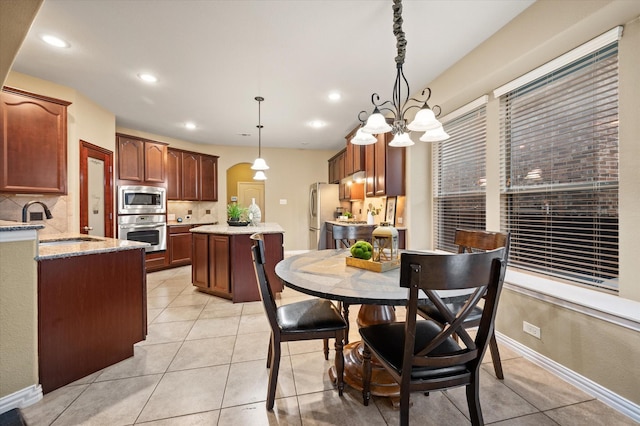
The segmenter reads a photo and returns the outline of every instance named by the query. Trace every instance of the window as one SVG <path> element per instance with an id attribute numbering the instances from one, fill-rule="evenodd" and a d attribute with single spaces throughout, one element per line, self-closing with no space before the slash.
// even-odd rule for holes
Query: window
<path id="1" fill-rule="evenodd" d="M 602 288 L 617 290 L 618 262 L 618 53 L 617 40 L 504 93 L 500 98 L 501 160 L 501 229 L 511 232 L 510 265 Z"/>
<path id="2" fill-rule="evenodd" d="M 457 252 L 457 247 L 454 243 L 455 228 L 486 229 L 486 213 L 485 188 L 486 184 L 485 161 L 486 153 L 486 96 L 469 105 L 483 104 L 482 106 L 473 108 L 470 112 L 468 106 L 443 118 L 445 131 L 450 135 L 450 139 L 433 146 L 433 161 L 435 244 L 436 249 Z"/>

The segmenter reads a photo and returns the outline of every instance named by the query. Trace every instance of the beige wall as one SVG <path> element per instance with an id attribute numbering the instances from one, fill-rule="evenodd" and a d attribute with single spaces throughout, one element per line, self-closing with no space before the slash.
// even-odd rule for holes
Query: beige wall
<path id="1" fill-rule="evenodd" d="M 0 86 L 4 84 L 5 79 L 12 65 L 16 55 L 26 36 L 30 27 L 31 23 L 34 19 L 44 0 L 5 0 L 0 2 L 0 27 L 2 31 L 0 35 L 0 82 Z"/>
<path id="2" fill-rule="evenodd" d="M 492 37 L 428 85 L 433 91 L 432 103 L 441 105 L 444 115 L 486 94 L 490 95 L 487 107 L 487 229 L 500 229 L 499 178 L 499 154 L 498 101 L 491 96 L 494 89 L 586 42 L 618 25 L 624 25 L 623 36 L 619 44 L 620 193 L 620 297 L 640 302 L 640 264 L 637 253 L 637 238 L 640 233 L 640 101 L 640 2 L 621 0 L 580 1 L 579 8 L 574 1 L 539 0 Z M 551 303 L 506 290 L 502 296 L 497 322 L 498 331 L 530 347 L 537 352 L 596 382 L 639 405 L 638 384 L 640 380 L 640 333 Z M 411 248 L 432 248 L 431 185 L 430 152 L 423 143 L 417 142 L 408 158 L 408 226 L 411 231 Z M 542 340 L 536 340 L 522 331 L 522 321 L 527 321 L 542 328 Z M 623 369 L 611 368 L 616 365 L 624 365 Z M 600 294 L 594 291 L 594 299 Z M 428 215 L 428 220 L 419 220 Z"/>
<path id="3" fill-rule="evenodd" d="M 36 252 L 35 240 L 27 241 L 6 242 L 0 243 L 0 301 L 0 398 L 34 385 L 38 385 L 37 340 L 37 278 L 36 263 L 34 259 Z"/>

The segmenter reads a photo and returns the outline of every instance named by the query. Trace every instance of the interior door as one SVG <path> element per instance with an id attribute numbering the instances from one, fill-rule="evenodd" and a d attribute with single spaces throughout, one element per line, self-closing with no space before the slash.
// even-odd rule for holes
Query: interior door
<path id="1" fill-rule="evenodd" d="M 265 222 L 265 214 L 264 191 L 264 182 L 237 182 L 238 196 L 238 204 L 244 207 L 248 207 L 251 203 L 253 198 L 254 198 L 261 211 L 261 222 Z"/>
<path id="2" fill-rule="evenodd" d="M 80 233 L 98 236 L 113 237 L 113 175 L 112 170 L 113 152 L 81 140 L 80 145 Z"/>

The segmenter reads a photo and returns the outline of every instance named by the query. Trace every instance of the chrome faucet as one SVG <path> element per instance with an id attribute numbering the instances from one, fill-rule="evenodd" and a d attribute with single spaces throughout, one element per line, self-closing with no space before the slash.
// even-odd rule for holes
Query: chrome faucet
<path id="1" fill-rule="evenodd" d="M 44 210 L 45 215 L 47 219 L 52 219 L 53 217 L 48 207 L 43 202 L 37 201 L 28 201 L 24 206 L 22 210 L 22 222 L 27 222 L 27 213 L 30 206 L 34 204 L 38 204 L 42 206 Z"/>

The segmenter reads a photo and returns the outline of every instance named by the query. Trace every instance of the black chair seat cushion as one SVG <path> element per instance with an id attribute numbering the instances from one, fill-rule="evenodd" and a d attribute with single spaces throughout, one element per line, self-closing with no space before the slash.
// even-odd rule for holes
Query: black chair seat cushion
<path id="1" fill-rule="evenodd" d="M 277 308 L 277 321 L 280 328 L 283 332 L 329 331 L 342 329 L 346 329 L 347 325 L 337 309 L 330 301 L 321 299 L 313 299 L 288 304 Z"/>
<path id="2" fill-rule="evenodd" d="M 425 314 L 430 318 L 442 323 L 446 322 L 444 318 L 438 310 L 432 303 L 429 302 L 418 306 L 418 310 Z M 451 312 L 455 314 L 460 311 L 467 300 L 468 296 L 460 296 L 458 297 L 454 297 L 447 299 L 446 305 Z M 470 327 L 478 325 L 482 316 L 483 312 L 482 308 L 476 306 L 464 320 L 464 324 Z"/>
<path id="3" fill-rule="evenodd" d="M 375 325 L 364 327 L 359 330 L 363 340 L 375 353 L 377 357 L 388 364 L 400 375 L 402 368 L 402 358 L 404 350 L 405 326 L 401 321 L 396 323 Z M 412 379 L 428 379 L 464 373 L 469 372 L 465 365 L 456 365 L 448 367 L 424 367 L 414 366 L 412 370 Z M 441 331 L 441 326 L 433 321 L 416 321 L 416 340 L 415 347 L 417 352 L 419 348 L 423 348 Z M 440 354 L 454 352 L 462 349 L 452 338 L 449 338 L 429 354 L 433 356 Z"/>

